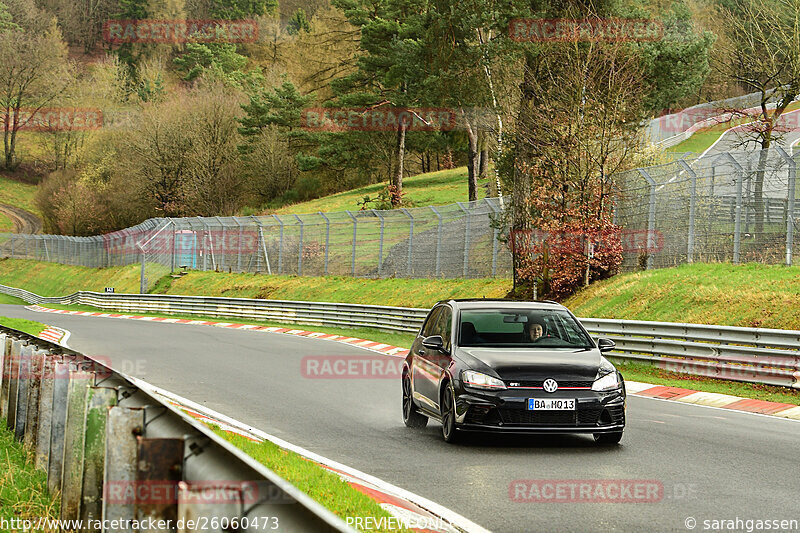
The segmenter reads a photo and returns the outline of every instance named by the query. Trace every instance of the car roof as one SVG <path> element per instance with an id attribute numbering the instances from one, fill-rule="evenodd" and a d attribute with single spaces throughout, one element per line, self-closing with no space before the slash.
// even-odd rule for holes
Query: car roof
<path id="1" fill-rule="evenodd" d="M 493 309 L 497 308 L 512 309 L 562 309 L 565 307 L 556 302 L 548 300 L 540 301 L 522 301 L 502 299 L 476 298 L 471 299 L 454 299 L 441 301 L 438 303 L 449 303 L 453 308 L 462 309 Z"/>

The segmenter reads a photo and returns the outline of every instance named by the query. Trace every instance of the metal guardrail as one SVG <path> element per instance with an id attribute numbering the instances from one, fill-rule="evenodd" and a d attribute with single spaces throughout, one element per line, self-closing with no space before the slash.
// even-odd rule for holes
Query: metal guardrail
<path id="1" fill-rule="evenodd" d="M 61 520 L 83 520 L 83 531 L 262 531 L 277 523 L 281 531 L 320 531 L 355 532 L 346 523 L 284 479 L 152 392 L 147 384 L 121 374 L 86 355 L 0 325 L 0 416 L 7 420 L 7 427 L 34 455 L 36 468 L 46 471 L 48 487 L 52 494 L 61 494 Z"/>
<path id="2" fill-rule="evenodd" d="M 581 322 L 591 334 L 610 338 L 617 343 L 617 350 L 610 355 L 615 358 L 643 362 L 672 371 L 728 380 L 761 383 L 800 389 L 800 331 L 677 323 L 581 318 Z M 42 297 L 24 290 L 0 285 L 0 292 L 37 304 L 80 304 L 130 313 L 156 313 L 243 318 L 309 325 L 344 327 L 369 327 L 393 331 L 417 332 L 427 314 L 425 309 L 335 303 L 169 295 L 111 294 L 82 291 L 63 297 Z"/>

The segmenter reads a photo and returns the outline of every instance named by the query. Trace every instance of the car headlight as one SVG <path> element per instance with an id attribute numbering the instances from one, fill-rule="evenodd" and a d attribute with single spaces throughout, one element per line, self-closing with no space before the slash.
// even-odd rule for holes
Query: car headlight
<path id="1" fill-rule="evenodd" d="M 615 370 L 603 376 L 594 381 L 591 387 L 593 391 L 606 391 L 613 390 L 619 387 L 620 383 L 618 378 L 618 374 Z"/>
<path id="2" fill-rule="evenodd" d="M 466 386 L 479 389 L 487 389 L 491 390 L 506 389 L 505 383 L 501 380 L 485 374 L 473 371 L 464 371 L 462 374 L 462 380 Z"/>

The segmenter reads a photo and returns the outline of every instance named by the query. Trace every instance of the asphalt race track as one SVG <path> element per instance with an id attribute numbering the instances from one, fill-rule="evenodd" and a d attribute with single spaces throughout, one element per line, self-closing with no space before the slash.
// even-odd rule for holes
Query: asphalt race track
<path id="1" fill-rule="evenodd" d="M 800 422 L 635 397 L 629 399 L 627 429 L 620 447 L 599 449 L 587 436 L 509 437 L 477 436 L 455 446 L 442 442 L 438 422 L 421 431 L 406 429 L 401 421 L 399 379 L 309 379 L 301 376 L 301 358 L 311 355 L 369 356 L 372 352 L 328 341 L 208 327 L 35 313 L 18 306 L 1 305 L 0 315 L 40 321 L 71 330 L 70 346 L 90 355 L 109 356 L 113 366 L 296 444 L 427 497 L 496 532 L 603 531 L 686 531 L 686 518 L 697 519 L 696 531 L 702 531 L 704 519 L 800 519 L 800 476 Z M 651 503 L 515 503 L 509 496 L 509 485 L 517 479 L 540 480 L 652 480 L 664 485 L 663 500 Z"/>

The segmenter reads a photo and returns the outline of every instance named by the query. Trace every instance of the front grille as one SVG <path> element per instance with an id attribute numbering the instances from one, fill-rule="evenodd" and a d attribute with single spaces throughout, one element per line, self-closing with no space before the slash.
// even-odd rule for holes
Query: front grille
<path id="1" fill-rule="evenodd" d="M 465 418 L 465 423 L 470 424 L 498 425 L 500 421 L 500 416 L 497 409 L 489 406 L 472 406 L 468 411 Z"/>
<path id="2" fill-rule="evenodd" d="M 557 380 L 558 386 L 560 388 L 591 388 L 593 381 L 561 381 Z M 533 381 L 525 381 L 513 382 L 515 383 L 519 383 L 519 387 L 527 387 L 542 388 L 544 380 L 535 380 Z"/>
<path id="3" fill-rule="evenodd" d="M 520 409 L 500 409 L 500 415 L 504 424 L 525 425 L 558 426 L 556 425 L 572 426 L 576 426 L 576 411 L 532 411 Z"/>
<path id="4" fill-rule="evenodd" d="M 541 426 L 603 426 L 624 423 L 624 411 L 622 405 L 605 409 L 601 405 L 594 404 L 587 406 L 579 403 L 577 409 L 573 411 L 533 411 L 522 409 L 501 408 L 493 411 L 497 411 L 503 424 L 512 425 Z"/>
<path id="5" fill-rule="evenodd" d="M 597 423 L 602 411 L 602 407 L 598 407 L 594 408 L 578 408 L 578 424 L 583 425 L 593 425 L 597 424 Z"/>
<path id="6" fill-rule="evenodd" d="M 624 423 L 625 419 L 624 414 L 624 405 L 620 404 L 616 406 L 611 406 L 607 408 L 609 414 L 613 424 L 620 424 Z"/>

